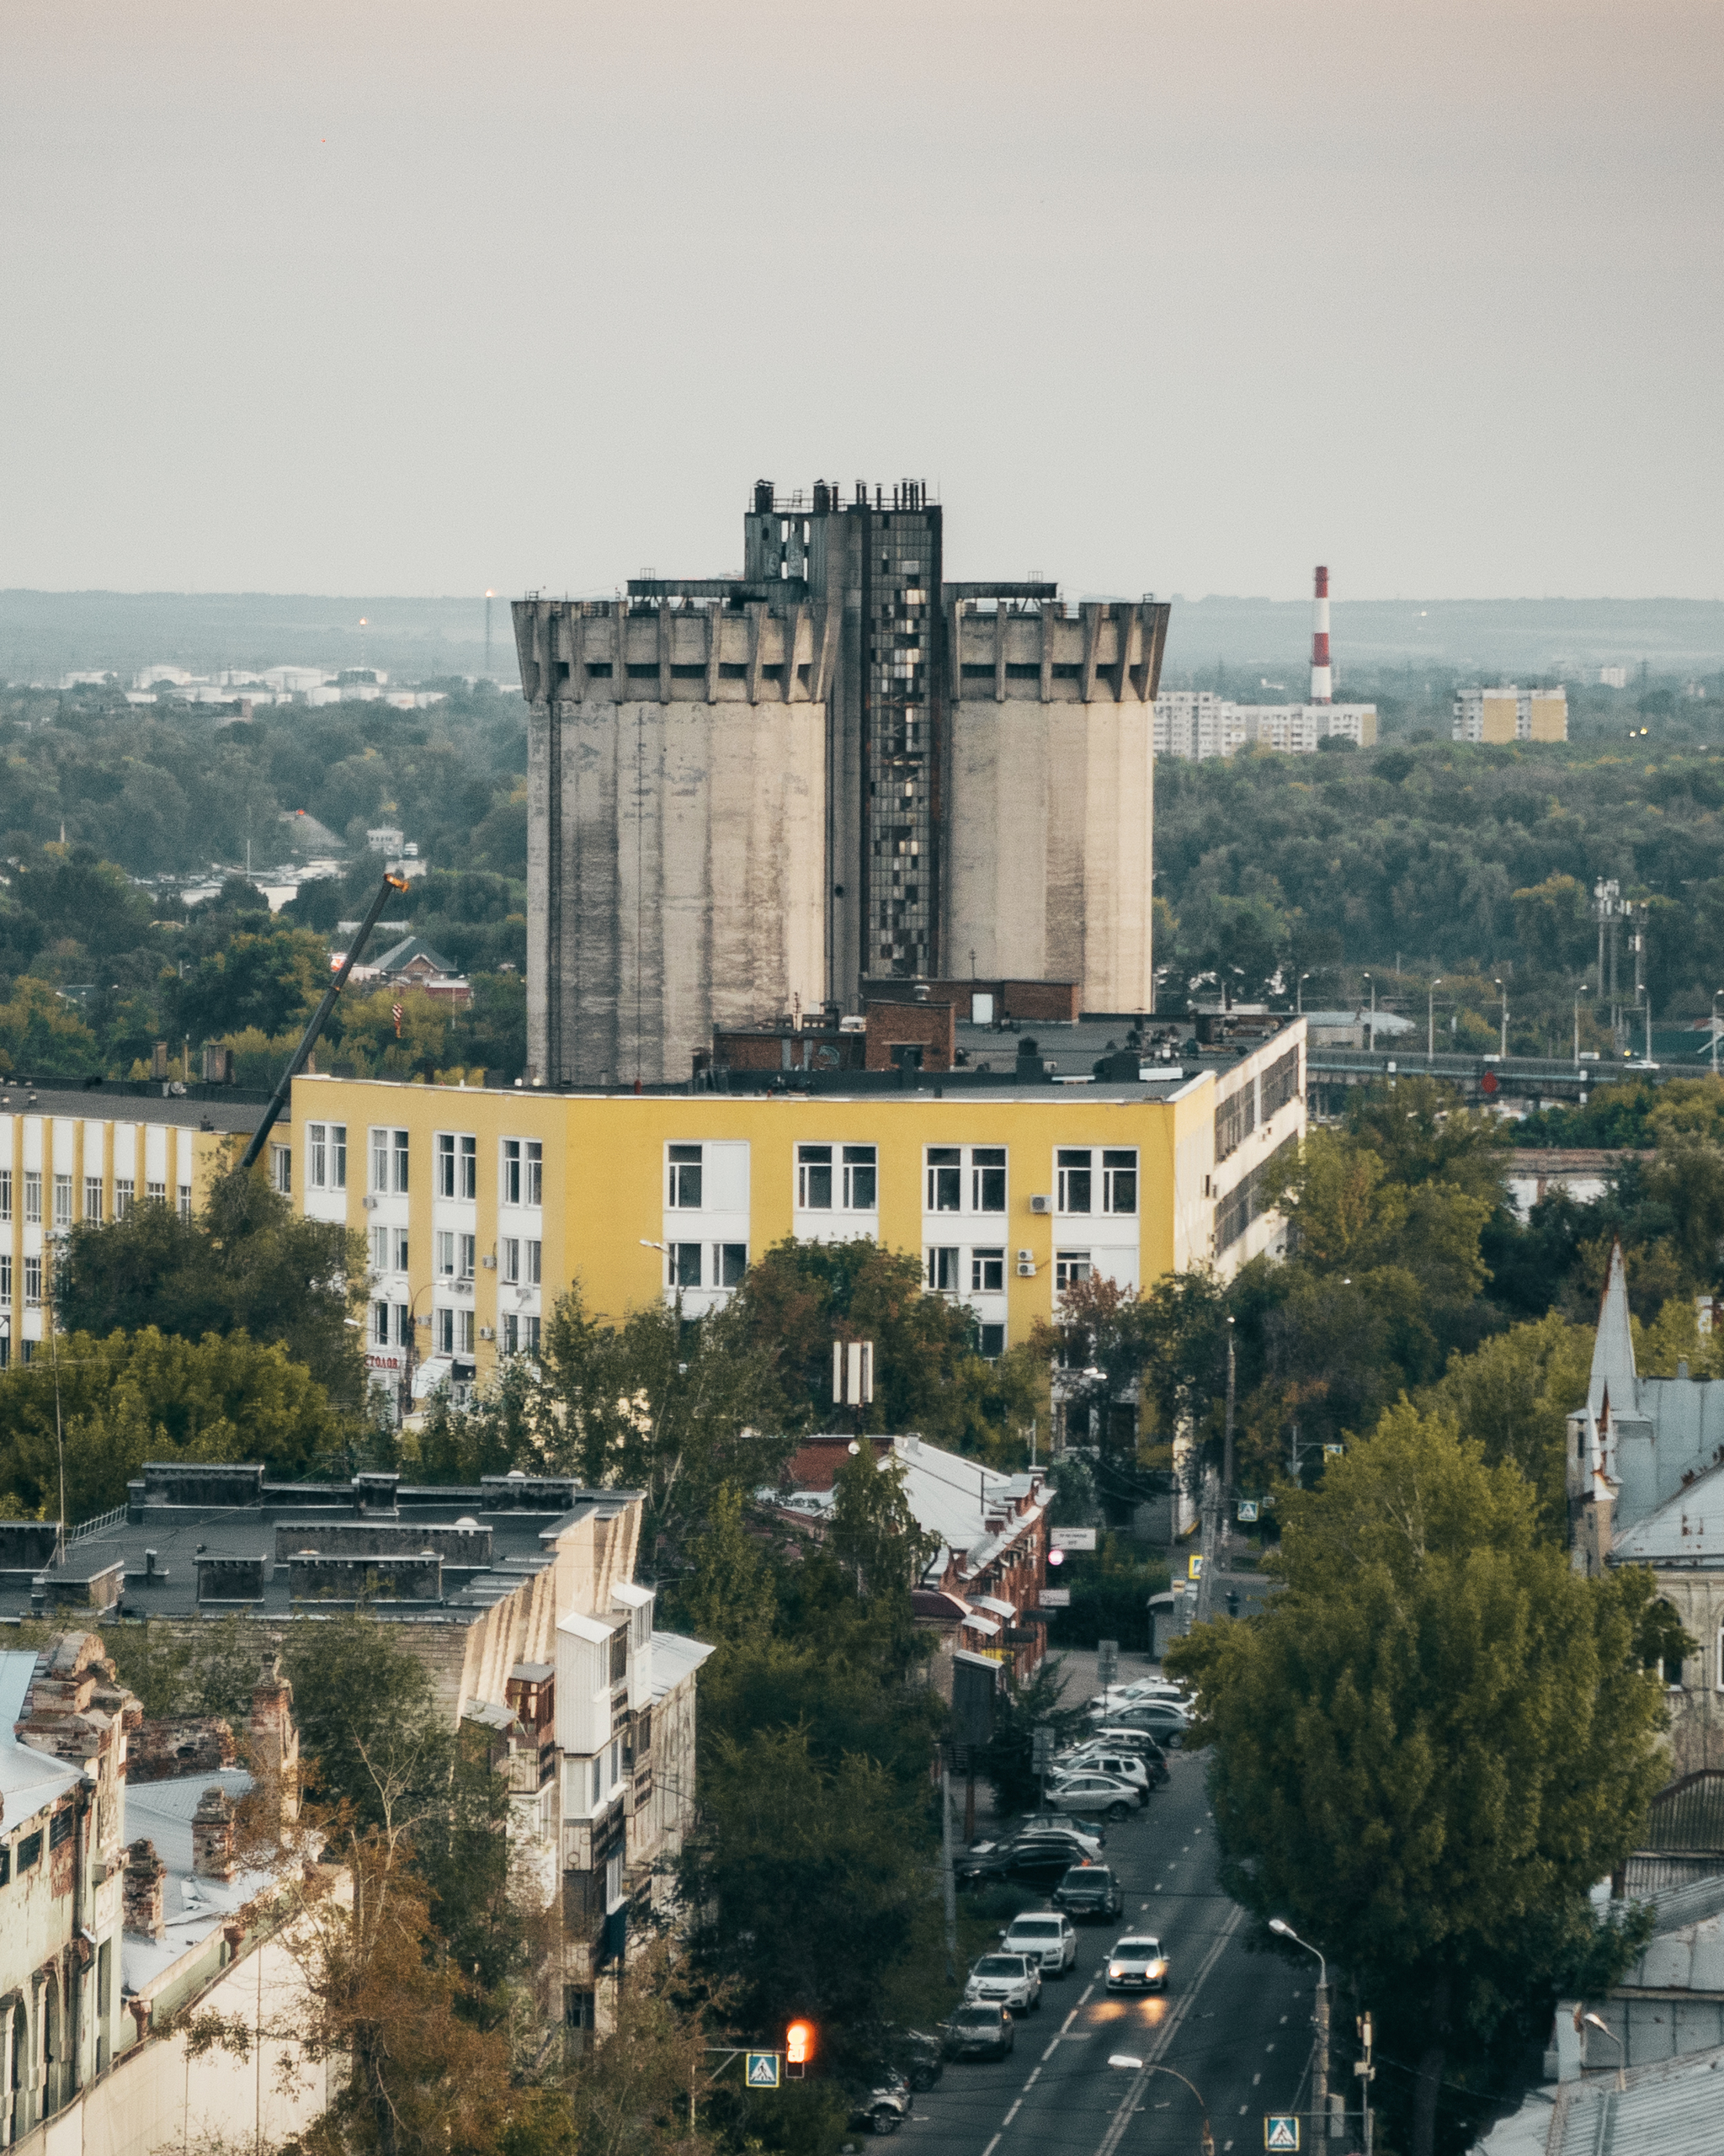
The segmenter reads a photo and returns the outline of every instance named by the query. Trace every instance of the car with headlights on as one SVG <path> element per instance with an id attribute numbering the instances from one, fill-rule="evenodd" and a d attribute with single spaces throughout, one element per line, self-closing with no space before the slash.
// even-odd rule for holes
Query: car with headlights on
<path id="1" fill-rule="evenodd" d="M 960 2004 L 944 2026 L 942 2042 L 949 2058 L 1005 2057 L 1013 2051 L 1015 2035 L 1014 2025 L 1009 2010 L 992 2003 L 976 2001 Z"/>
<path id="2" fill-rule="evenodd" d="M 1022 1952 L 985 1954 L 977 1960 L 966 1981 L 964 1996 L 966 2002 L 979 2000 L 1003 2004 L 1015 2014 L 1035 2012 L 1040 2007 L 1043 1986 L 1040 1956 L 1032 1959 Z"/>
<path id="3" fill-rule="evenodd" d="M 1136 1933 L 1117 1940 L 1108 1958 L 1105 1985 L 1109 1991 L 1164 1991 L 1168 1985 L 1168 1964 L 1157 1936 Z"/>

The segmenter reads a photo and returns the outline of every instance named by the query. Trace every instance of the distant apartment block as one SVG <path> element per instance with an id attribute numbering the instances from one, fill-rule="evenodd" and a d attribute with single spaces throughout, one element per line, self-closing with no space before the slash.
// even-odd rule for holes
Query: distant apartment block
<path id="1" fill-rule="evenodd" d="M 1519 741 L 1567 742 L 1568 721 L 1566 690 L 1562 688 L 1529 689 L 1510 684 L 1491 688 L 1477 688 L 1458 691 L 1454 703 L 1453 740 L 1501 744 Z"/>
<path id="2" fill-rule="evenodd" d="M 1233 754 L 1254 744 L 1286 753 L 1315 753 L 1327 737 L 1347 738 L 1358 747 L 1374 747 L 1377 739 L 1377 715 L 1375 705 L 1241 705 L 1221 698 L 1212 691 L 1166 691 L 1157 697 L 1154 715 L 1155 754 L 1190 760 Z"/>

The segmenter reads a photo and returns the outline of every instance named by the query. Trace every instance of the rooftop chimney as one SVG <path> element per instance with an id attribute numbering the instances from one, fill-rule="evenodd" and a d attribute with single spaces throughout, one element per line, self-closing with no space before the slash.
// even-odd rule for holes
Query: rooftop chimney
<path id="1" fill-rule="evenodd" d="M 281 1675 L 279 1654 L 270 1651 L 263 1655 L 259 1681 L 253 1690 L 249 1722 L 250 1766 L 263 1807 L 273 1809 L 278 1829 L 291 1825 L 297 1818 L 299 1808 L 299 1736 L 292 1715 L 293 1693 L 291 1685 Z"/>
<path id="2" fill-rule="evenodd" d="M 141 1838 L 127 1847 L 122 1882 L 122 1918 L 124 1931 L 158 1940 L 165 1935 L 164 1892 L 163 1885 L 167 1867 L 157 1855 L 152 1841 Z"/>
<path id="3" fill-rule="evenodd" d="M 234 1805 L 220 1785 L 206 1787 L 194 1815 L 192 1825 L 194 1873 L 199 1877 L 222 1880 L 231 1878 L 236 1869 L 234 1852 Z"/>

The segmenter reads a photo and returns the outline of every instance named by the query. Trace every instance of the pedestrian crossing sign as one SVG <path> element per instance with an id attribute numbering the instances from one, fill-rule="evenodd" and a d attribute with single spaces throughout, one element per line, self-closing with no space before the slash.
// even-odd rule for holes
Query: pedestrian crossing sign
<path id="1" fill-rule="evenodd" d="M 1300 2121 L 1296 2115 L 1265 2115 L 1265 2148 L 1273 2151 L 1297 2151 L 1301 2148 Z"/>
<path id="2" fill-rule="evenodd" d="M 1188 1559 L 1188 1578 L 1194 1581 L 1201 1578 L 1205 1561 L 1202 1554 L 1191 1554 Z"/>
<path id="3" fill-rule="evenodd" d="M 780 2058 L 777 2052 L 763 2051 L 747 2052 L 745 2072 L 746 2085 L 750 2088 L 777 2089 L 780 2085 Z"/>

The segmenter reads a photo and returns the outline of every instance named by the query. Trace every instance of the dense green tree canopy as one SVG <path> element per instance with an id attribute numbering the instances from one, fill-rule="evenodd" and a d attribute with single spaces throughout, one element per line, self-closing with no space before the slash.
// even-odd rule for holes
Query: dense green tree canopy
<path id="1" fill-rule="evenodd" d="M 302 1217 L 258 1175 L 232 1170 L 217 1178 L 203 1212 L 187 1222 L 167 1204 L 135 1204 L 124 1218 L 109 1223 L 81 1222 L 70 1231 L 53 1275 L 53 1302 L 62 1328 L 101 1335 L 152 1328 L 184 1339 L 243 1333 L 259 1343 L 277 1343 L 340 1408 L 357 1408 L 363 1394 L 363 1370 L 357 1328 L 349 1323 L 364 1294 L 366 1278 L 363 1241 L 355 1232 Z"/>
<path id="2" fill-rule="evenodd" d="M 125 1502 L 127 1485 L 147 1460 L 263 1461 L 279 1477 L 311 1472 L 347 1435 L 348 1424 L 333 1411 L 325 1388 L 278 1343 L 258 1342 L 238 1329 L 190 1339 L 146 1326 L 100 1336 L 70 1327 L 29 1363 L 15 1362 L 0 1374 L 0 1496 L 17 1515 L 59 1517 L 62 1440 L 67 1520 L 73 1524 Z"/>
<path id="3" fill-rule="evenodd" d="M 1487 1046 L 1495 977 L 1511 968 L 1514 1046 L 1549 1051 L 1569 1037 L 1572 985 L 1597 950 L 1588 909 L 1594 881 L 1604 876 L 1651 907 L 1647 956 L 1653 1009 L 1704 1014 L 1716 982 L 1708 968 L 1724 916 L 1724 879 L 1717 872 L 1724 774 L 1705 745 L 1675 741 L 1657 749 L 1594 740 L 1493 748 L 1443 741 L 1386 744 L 1372 753 L 1312 759 L 1258 752 L 1194 764 L 1164 759 L 1157 775 L 1157 870 L 1174 934 L 1157 942 L 1180 976 L 1238 972 L 1246 990 L 1308 972 L 1306 1007 L 1354 1001 L 1366 966 L 1385 977 L 1398 952 L 1418 977 L 1404 983 L 1422 1005 L 1424 979 L 1443 976 L 1439 1011 L 1466 1015 L 1456 1038 Z"/>
<path id="4" fill-rule="evenodd" d="M 1229 1890 L 1262 1919 L 1281 1915 L 1344 1967 L 1392 2051 L 1418 2068 L 1412 2103 L 1386 2098 L 1409 2121 L 1413 2156 L 1430 2156 L 1445 2080 L 1480 2072 L 1498 2036 L 1534 2028 L 1561 1983 L 1609 1980 L 1613 1939 L 1597 1934 L 1588 1890 L 1626 1857 L 1667 1769 L 1657 1740 L 1663 1714 L 1661 1688 L 1642 1671 L 1638 1638 L 1653 1595 L 1648 1574 L 1585 1579 L 1539 1529 L 1537 1495 L 1511 1460 L 1493 1468 L 1450 1422 L 1401 1406 L 1328 1471 L 1321 1491 L 1287 1493 L 1278 1570 L 1285 1589 L 1249 1624 L 1211 1623 L 1171 1651 L 1168 1665 L 1195 1680 Z M 1445 2147 L 1474 2114 L 1445 2104 Z"/>
<path id="5" fill-rule="evenodd" d="M 833 1427 L 831 1360 L 834 1339 L 873 1341 L 875 1396 L 863 1426 L 872 1431 L 918 1431 L 934 1442 L 985 1453 L 1015 1441 L 1042 1406 L 1045 1373 L 1038 1349 L 1014 1349 L 992 1365 L 976 1353 L 974 1321 L 963 1304 L 925 1291 L 920 1256 L 860 1238 L 842 1242 L 780 1242 L 751 1266 L 741 1300 L 749 1338 L 771 1362 L 786 1416 L 799 1428 Z"/>

